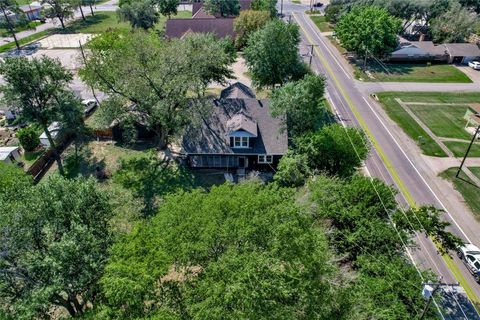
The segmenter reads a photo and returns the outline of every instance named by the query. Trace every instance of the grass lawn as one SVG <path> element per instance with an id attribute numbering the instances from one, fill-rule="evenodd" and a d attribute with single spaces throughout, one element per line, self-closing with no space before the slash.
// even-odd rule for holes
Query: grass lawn
<path id="1" fill-rule="evenodd" d="M 132 28 L 128 22 L 119 21 L 118 17 L 116 12 L 108 11 L 99 11 L 95 13 L 95 16 L 87 16 L 85 20 L 80 19 L 73 22 L 64 30 L 60 30 L 59 32 L 64 33 L 101 33 L 106 31 L 110 29 L 116 29 L 129 31 Z M 180 11 L 176 16 L 172 16 L 172 18 L 191 18 L 191 12 L 187 11 Z M 156 26 L 157 29 L 162 29 L 165 23 L 166 23 L 167 17 L 161 16 Z"/>
<path id="2" fill-rule="evenodd" d="M 80 19 L 73 22 L 69 24 L 65 30 L 61 30 L 58 32 L 65 33 L 101 33 L 106 31 L 110 29 L 130 30 L 130 24 L 126 22 L 119 22 L 116 12 L 104 11 L 99 11 L 95 13 L 95 16 L 87 16 L 85 20 Z"/>
<path id="3" fill-rule="evenodd" d="M 444 83 L 471 83 L 472 81 L 467 75 L 458 69 L 451 65 L 441 64 L 436 64 L 428 66 L 427 64 L 386 64 L 389 73 L 376 62 L 370 62 L 367 66 L 370 76 L 363 71 L 363 65 L 357 65 L 357 70 L 356 74 L 357 78 L 361 78 L 365 81 L 380 82 L 413 82 Z"/>
<path id="4" fill-rule="evenodd" d="M 472 181 L 463 173 L 460 174 L 461 179 L 455 177 L 458 168 L 450 168 L 439 175 L 444 178 L 453 182 L 455 189 L 459 191 L 463 196 L 465 201 L 475 215 L 480 218 L 480 188 L 474 185 Z M 472 167 L 468 169 L 470 169 L 474 174 L 480 178 L 480 167 Z"/>
<path id="5" fill-rule="evenodd" d="M 432 130 L 433 133 L 439 137 L 464 139 L 467 140 L 471 139 L 471 135 L 466 131 L 464 130 L 465 120 L 463 120 L 467 106 L 424 105 L 411 105 L 410 108 L 415 115 Z"/>
<path id="6" fill-rule="evenodd" d="M 325 16 L 310 16 L 310 18 L 315 24 L 319 29 L 322 32 L 329 32 L 333 31 L 333 29 L 329 22 L 327 22 Z"/>
<path id="7" fill-rule="evenodd" d="M 44 148 L 39 150 L 35 151 L 28 152 L 30 151 L 25 151 L 21 154 L 21 158 L 22 160 L 25 164 L 25 168 L 29 168 L 39 157 L 39 156 L 45 152 Z"/>
<path id="8" fill-rule="evenodd" d="M 453 152 L 456 157 L 464 157 L 465 154 L 468 147 L 469 143 L 455 142 L 445 141 L 444 144 Z M 468 157 L 480 157 L 480 145 L 478 144 L 474 144 L 470 150 Z"/>
<path id="9" fill-rule="evenodd" d="M 21 46 L 40 39 L 45 37 L 49 35 L 53 32 L 53 29 L 49 29 L 51 30 L 47 30 L 39 32 L 27 37 L 20 39 L 19 42 Z M 15 42 L 11 42 L 0 46 L 0 53 L 10 50 L 16 47 Z"/>
<path id="10" fill-rule="evenodd" d="M 376 94 L 390 118 L 396 122 L 419 146 L 425 155 L 443 157 L 445 154 L 434 140 L 430 138 L 427 134 L 404 110 L 394 99 L 399 98 L 406 102 L 450 103 L 473 103 L 480 100 L 480 93 L 453 93 L 431 92 L 384 92 Z M 420 106 L 411 106 L 411 108 L 420 118 L 435 134 L 445 137 L 459 138 L 468 140 L 471 138 L 466 132 L 462 131 L 465 124 L 463 117 L 466 109 L 458 106 Z M 456 156 L 462 156 L 465 152 L 467 143 L 457 142 L 443 142 Z M 471 150 L 471 156 L 480 156 L 480 146 L 476 145 Z"/>

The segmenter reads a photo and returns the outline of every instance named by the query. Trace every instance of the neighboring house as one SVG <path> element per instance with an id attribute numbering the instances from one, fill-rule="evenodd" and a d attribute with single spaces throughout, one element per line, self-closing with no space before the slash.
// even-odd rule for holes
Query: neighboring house
<path id="1" fill-rule="evenodd" d="M 182 140 L 182 151 L 187 157 L 188 164 L 194 168 L 250 169 L 259 170 L 271 170 L 276 167 L 281 157 L 287 153 L 288 145 L 287 131 L 281 131 L 283 119 L 273 118 L 270 113 L 268 100 L 257 100 L 254 93 L 249 87 L 237 82 L 222 91 L 220 98 L 212 100 L 213 109 L 208 117 L 203 118 L 200 123 L 187 128 Z"/>
<path id="2" fill-rule="evenodd" d="M 58 122 L 54 122 L 48 127 L 48 131 L 49 131 L 51 135 L 53 140 L 56 141 L 60 138 L 61 128 L 61 124 Z M 40 142 L 43 146 L 50 147 L 50 143 L 45 132 L 43 132 L 40 136 Z"/>
<path id="3" fill-rule="evenodd" d="M 15 146 L 11 147 L 0 147 L 0 161 L 1 161 L 8 164 L 9 163 L 17 163 L 21 161 L 19 150 L 19 147 Z"/>
<path id="4" fill-rule="evenodd" d="M 225 18 L 208 14 L 203 8 L 203 2 L 197 2 L 192 4 L 192 19 L 175 19 L 175 18 L 167 20 L 165 30 L 165 34 L 167 38 L 181 38 L 190 33 L 214 33 L 218 38 L 228 37 L 233 38 L 235 37 L 234 26 L 234 18 L 232 17 Z M 240 0 L 241 11 L 250 9 L 251 0 Z"/>
<path id="5" fill-rule="evenodd" d="M 42 17 L 41 13 L 42 7 L 40 3 L 38 2 L 33 2 L 31 3 L 32 4 L 19 6 L 19 8 L 23 13 L 25 15 L 26 19 L 30 21 L 35 20 L 41 19 Z"/>
<path id="6" fill-rule="evenodd" d="M 11 121 L 15 119 L 16 118 L 16 114 L 15 113 L 11 108 L 3 106 L 0 106 L 0 115 L 4 115 L 6 119 L 6 120 Z"/>
<path id="7" fill-rule="evenodd" d="M 450 63 L 461 63 L 465 64 L 480 57 L 480 50 L 477 45 L 469 43 L 452 43 L 435 45 L 432 41 L 413 41 L 411 42 L 402 43 L 399 48 L 390 55 L 390 61 L 420 62 L 421 61 L 434 61 Z"/>

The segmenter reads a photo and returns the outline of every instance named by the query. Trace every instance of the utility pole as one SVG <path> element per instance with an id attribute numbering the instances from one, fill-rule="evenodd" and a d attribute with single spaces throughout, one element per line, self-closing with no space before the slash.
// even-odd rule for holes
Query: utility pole
<path id="1" fill-rule="evenodd" d="M 308 46 L 312 49 L 310 49 L 309 58 L 309 65 L 311 68 L 312 61 L 314 54 L 314 47 L 318 46 L 319 45 L 311 44 L 310 45 L 306 45 Z"/>
<path id="2" fill-rule="evenodd" d="M 419 318 L 419 320 L 423 320 L 425 317 L 427 313 L 431 303 L 433 301 L 434 297 L 434 296 L 441 287 L 442 286 L 458 286 L 459 284 L 460 283 L 451 284 L 439 282 L 434 282 L 436 283 L 423 283 L 423 285 L 422 296 L 427 300 L 425 304 L 425 306 L 422 313 Z"/>
<path id="3" fill-rule="evenodd" d="M 460 166 L 456 174 L 456 178 L 458 178 L 462 168 L 464 164 L 472 146 L 475 140 L 480 133 L 480 124 L 475 131 L 472 138 L 468 148 L 463 158 Z"/>
<path id="4" fill-rule="evenodd" d="M 281 7 L 280 16 L 283 17 L 283 0 L 281 0 Z"/>

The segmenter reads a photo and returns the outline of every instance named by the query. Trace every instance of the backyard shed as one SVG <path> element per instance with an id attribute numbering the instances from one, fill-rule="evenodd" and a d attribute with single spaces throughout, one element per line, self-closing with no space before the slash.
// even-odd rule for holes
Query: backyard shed
<path id="1" fill-rule="evenodd" d="M 14 146 L 10 147 L 0 147 L 0 161 L 1 161 L 8 164 L 9 163 L 13 163 L 20 162 L 21 160 L 18 146 Z"/>

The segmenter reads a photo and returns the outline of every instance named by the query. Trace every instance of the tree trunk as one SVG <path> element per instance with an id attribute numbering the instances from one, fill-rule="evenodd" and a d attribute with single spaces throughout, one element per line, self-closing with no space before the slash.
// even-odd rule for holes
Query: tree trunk
<path id="1" fill-rule="evenodd" d="M 79 6 L 80 13 L 81 11 L 82 20 L 86 20 L 82 7 L 81 3 Z"/>
<path id="2" fill-rule="evenodd" d="M 46 125 L 43 125 L 43 128 L 48 140 L 50 144 L 50 148 L 52 149 L 53 153 L 53 155 L 57 163 L 58 167 L 58 169 L 61 175 L 64 175 L 64 171 L 62 163 L 59 155 L 57 151 L 55 142 L 52 137 Z"/>
<path id="3" fill-rule="evenodd" d="M 61 23 L 62 29 L 65 29 L 65 26 L 63 17 L 58 16 L 58 20 L 59 19 Z"/>
<path id="4" fill-rule="evenodd" d="M 94 17 L 94 13 L 91 2 L 90 1 L 89 5 L 92 17 L 93 15 Z"/>
<path id="5" fill-rule="evenodd" d="M 20 50 L 20 46 L 14 30 L 14 27 L 11 22 L 6 13 L 5 7 L 2 7 L 2 11 L 6 22 L 7 22 L 7 28 L 11 33 L 14 39 L 17 49 Z"/>

